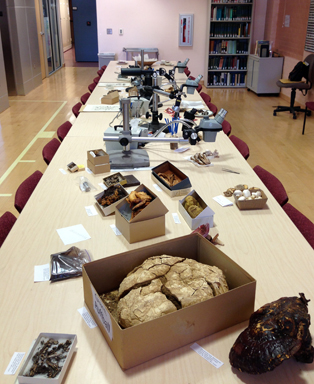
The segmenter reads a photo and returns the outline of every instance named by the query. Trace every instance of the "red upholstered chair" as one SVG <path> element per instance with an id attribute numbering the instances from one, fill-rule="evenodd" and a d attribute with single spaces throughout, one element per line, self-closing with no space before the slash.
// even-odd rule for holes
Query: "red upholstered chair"
<path id="1" fill-rule="evenodd" d="M 36 171 L 21 183 L 16 192 L 14 205 L 18 212 L 21 213 L 26 204 L 41 178 L 43 174 L 40 171 Z M 59 142 L 56 138 L 55 140 L 59 143 Z"/>
<path id="2" fill-rule="evenodd" d="M 88 92 L 84 94 L 80 97 L 82 98 L 80 99 L 82 104 L 85 105 L 87 101 L 91 94 Z"/>
<path id="3" fill-rule="evenodd" d="M 57 130 L 57 134 L 60 141 L 62 142 L 64 138 L 65 138 L 72 126 L 72 124 L 68 121 L 67 121 L 61 125 Z"/>
<path id="4" fill-rule="evenodd" d="M 94 77 L 93 82 L 97 85 L 100 79 L 100 76 L 99 76 L 95 78 Z"/>
<path id="5" fill-rule="evenodd" d="M 0 247 L 1 247 L 12 228 L 15 223 L 17 219 L 16 218 L 11 212 L 7 211 L 0 217 Z"/>
<path id="6" fill-rule="evenodd" d="M 308 110 L 313 111 L 314 111 L 314 102 L 306 102 L 305 105 L 306 106 L 305 111 L 303 126 L 302 134 L 304 135 L 305 129 L 306 117 L 309 112 Z"/>
<path id="7" fill-rule="evenodd" d="M 286 191 L 282 183 L 272 174 L 258 165 L 253 168 L 253 169 L 258 176 L 268 189 L 280 205 L 283 206 L 288 202 L 288 196 Z"/>
<path id="8" fill-rule="evenodd" d="M 196 89 L 198 93 L 201 93 L 202 89 L 202 84 L 198 84 L 198 85 L 197 89 Z"/>
<path id="9" fill-rule="evenodd" d="M 230 136 L 231 130 L 231 126 L 229 122 L 225 120 L 224 120 L 222 124 L 223 132 L 228 136 Z"/>
<path id="10" fill-rule="evenodd" d="M 58 149 L 61 144 L 56 138 L 53 138 L 50 142 L 45 145 L 42 152 L 43 158 L 47 165 L 50 163 Z"/>
<path id="11" fill-rule="evenodd" d="M 229 138 L 245 159 L 247 160 L 250 154 L 249 152 L 249 148 L 246 143 L 237 137 L 233 135 L 232 134 Z"/>
<path id="12" fill-rule="evenodd" d="M 78 118 L 79 112 L 80 114 L 80 109 L 82 105 L 83 104 L 79 102 L 73 106 L 72 111 L 76 118 L 77 116 Z"/>
<path id="13" fill-rule="evenodd" d="M 200 95 L 205 103 L 207 104 L 207 102 L 211 102 L 211 97 L 207 94 L 205 92 L 201 92 Z"/>
<path id="14" fill-rule="evenodd" d="M 187 66 L 184 70 L 184 74 L 185 73 L 187 77 L 189 77 L 191 72 L 190 71 Z"/>
<path id="15" fill-rule="evenodd" d="M 105 71 L 107 67 L 107 65 L 104 65 L 100 68 L 103 69 Z"/>
<path id="16" fill-rule="evenodd" d="M 283 206 L 283 209 L 298 229 L 314 250 L 314 224 L 304 215 L 289 203 L 288 203 Z"/>
<path id="17" fill-rule="evenodd" d="M 216 115 L 218 110 L 217 106 L 210 102 L 207 102 L 206 104 L 210 111 L 212 111 L 212 112 L 214 116 Z"/>
<path id="18" fill-rule="evenodd" d="M 104 71 L 105 70 L 101 69 L 97 71 L 98 76 L 100 76 L 101 77 L 104 72 Z"/>
<path id="19" fill-rule="evenodd" d="M 92 93 L 95 88 L 96 88 L 96 84 L 95 83 L 91 83 L 88 87 L 89 91 Z"/>

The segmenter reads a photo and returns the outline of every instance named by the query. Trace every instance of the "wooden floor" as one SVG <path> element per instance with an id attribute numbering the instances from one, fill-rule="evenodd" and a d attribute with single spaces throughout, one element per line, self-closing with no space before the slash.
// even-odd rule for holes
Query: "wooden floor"
<path id="1" fill-rule="evenodd" d="M 250 149 L 249 164 L 253 167 L 258 164 L 277 176 L 286 188 L 289 198 L 289 202 L 314 222 L 314 202 L 313 198 L 314 182 L 314 115 L 307 119 L 305 136 L 302 135 L 303 113 L 294 121 L 288 112 L 278 113 L 277 117 L 273 117 L 273 107 L 277 105 L 287 105 L 286 101 L 277 97 L 260 97 L 245 89 L 205 89 L 218 109 L 223 108 L 228 111 L 226 118 L 232 126 L 232 133 L 246 142 Z M 66 66 L 50 77 L 44 80 L 42 85 L 37 88 L 26 96 L 10 97 L 10 108 L 0 114 L 0 216 L 6 211 L 11 211 L 15 216 L 19 216 L 14 207 L 14 194 L 20 183 L 36 170 L 44 172 L 47 167 L 42 158 L 42 148 L 53 137 L 57 137 L 56 132 L 58 127 L 67 120 L 76 121 L 71 111 L 74 104 L 78 102 L 82 94 L 88 91 L 88 86 L 97 75 L 97 67 L 70 67 Z M 246 183 L 239 174 L 239 183 Z M 210 149 L 215 149 L 213 143 Z"/>

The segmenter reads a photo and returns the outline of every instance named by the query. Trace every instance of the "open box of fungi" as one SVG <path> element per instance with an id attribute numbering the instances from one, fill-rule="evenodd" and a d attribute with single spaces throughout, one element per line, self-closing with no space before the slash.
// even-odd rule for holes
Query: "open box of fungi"
<path id="1" fill-rule="evenodd" d="M 94 196 L 95 197 L 97 206 L 99 207 L 105 216 L 107 216 L 114 212 L 116 206 L 121 200 L 127 196 L 128 196 L 128 192 L 119 184 L 117 184 L 112 186 L 100 193 Z"/>
<path id="2" fill-rule="evenodd" d="M 207 240 L 198 234 L 193 234 L 115 255 L 83 265 L 84 300 L 122 369 L 127 369 L 183 346 L 248 319 L 254 310 L 256 280 L 231 259 Z M 104 294 L 110 294 L 119 289 L 121 283 L 131 271 L 136 271 L 141 264 L 149 258 L 163 255 L 168 255 L 186 259 L 191 259 L 208 266 L 215 266 L 221 270 L 226 280 L 228 287 L 228 291 L 219 295 L 174 311 L 157 318 L 124 328 L 118 322 L 114 313 L 114 309 L 104 305 L 100 296 Z M 147 289 L 147 284 L 139 289 Z"/>

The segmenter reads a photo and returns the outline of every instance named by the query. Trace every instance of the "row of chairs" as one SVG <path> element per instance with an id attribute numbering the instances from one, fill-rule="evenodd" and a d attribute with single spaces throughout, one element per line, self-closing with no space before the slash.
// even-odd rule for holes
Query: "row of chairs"
<path id="1" fill-rule="evenodd" d="M 31 196 L 43 175 L 40 171 L 37 170 L 20 184 L 15 194 L 14 206 L 20 214 Z M 49 165 L 65 137 L 68 133 L 72 126 L 71 122 L 67 121 L 57 129 L 57 135 L 59 139 L 54 138 L 44 146 L 42 151 L 43 159 L 47 165 Z M 0 248 L 14 225 L 17 219 L 11 212 L 7 211 L 0 218 Z M 74 105 L 72 109 L 73 114 L 77 117 L 82 104 L 86 103 L 91 94 L 88 92 L 81 96 L 81 102 Z M 88 86 L 88 88 L 92 93 L 107 67 L 105 64 L 102 68 L 97 71 L 98 77 L 93 79 L 93 83 Z"/>

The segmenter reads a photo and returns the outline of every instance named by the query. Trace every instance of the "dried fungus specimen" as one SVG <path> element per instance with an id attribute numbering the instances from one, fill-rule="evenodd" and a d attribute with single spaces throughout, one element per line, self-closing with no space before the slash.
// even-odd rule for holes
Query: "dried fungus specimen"
<path id="1" fill-rule="evenodd" d="M 132 219 L 138 214 L 153 200 L 152 196 L 148 195 L 146 192 L 142 191 L 138 192 L 136 191 L 132 191 L 128 197 L 127 196 L 126 200 L 129 204 L 131 209 L 132 209 L 132 214 L 131 219 Z"/>
<path id="2" fill-rule="evenodd" d="M 313 363 L 314 350 L 312 344 L 312 339 L 309 331 L 310 319 L 308 312 L 306 299 L 303 293 L 300 293 L 300 297 L 283 297 L 278 300 L 265 305 L 251 315 L 249 325 L 239 336 L 235 342 L 230 352 L 229 357 L 231 365 L 241 371 L 253 374 L 261 374 L 273 370 L 284 361 L 294 357 L 297 361 L 307 363 Z"/>
<path id="3" fill-rule="evenodd" d="M 117 309 L 119 322 L 122 327 L 128 327 L 148 321 L 208 299 L 228 291 L 228 285 L 222 272 L 218 267 L 202 264 L 194 260 L 171 256 L 166 255 L 149 257 L 144 263 L 130 272 L 120 285 L 119 290 L 119 300 Z"/>

